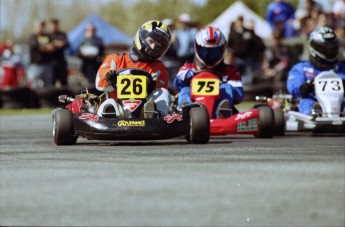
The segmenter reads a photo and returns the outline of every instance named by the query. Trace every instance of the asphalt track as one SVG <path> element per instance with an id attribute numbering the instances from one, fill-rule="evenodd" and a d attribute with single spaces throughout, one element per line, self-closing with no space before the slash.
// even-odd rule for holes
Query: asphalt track
<path id="1" fill-rule="evenodd" d="M 53 144 L 50 115 L 31 115 L 29 116 L 0 116 L 1 141 L 0 186 L 0 225 L 63 226 L 200 226 L 345 226 L 345 138 L 341 136 L 313 136 L 309 133 L 296 133 L 270 139 L 258 139 L 251 136 L 230 136 L 212 137 L 208 145 L 190 145 L 183 138 L 155 141 L 128 141 L 106 142 L 78 139 L 77 145 L 57 147 Z"/>

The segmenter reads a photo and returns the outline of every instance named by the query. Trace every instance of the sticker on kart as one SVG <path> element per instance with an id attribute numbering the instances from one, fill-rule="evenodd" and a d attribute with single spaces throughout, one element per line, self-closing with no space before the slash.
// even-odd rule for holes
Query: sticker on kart
<path id="1" fill-rule="evenodd" d="M 117 125 L 120 127 L 144 127 L 145 125 L 145 120 L 121 120 L 119 121 L 118 121 Z"/>
<path id="2" fill-rule="evenodd" d="M 145 76 L 133 75 L 123 75 L 117 77 L 117 97 L 120 99 L 145 99 L 147 95 L 147 77 Z"/>
<path id="3" fill-rule="evenodd" d="M 220 81 L 218 79 L 212 78 L 194 78 L 192 81 L 192 94 L 198 96 L 215 96 L 219 94 Z"/>
<path id="4" fill-rule="evenodd" d="M 257 119 L 255 118 L 253 119 L 251 119 L 246 122 L 239 122 L 237 125 L 237 129 L 239 132 L 250 131 L 254 131 L 258 130 L 258 128 Z"/>
<path id="5" fill-rule="evenodd" d="M 184 120 L 183 119 L 183 116 L 181 114 L 177 114 L 175 113 L 171 115 L 169 114 L 164 117 L 164 119 L 165 121 L 170 124 L 171 123 L 175 120 L 180 121 Z"/>
<path id="6" fill-rule="evenodd" d="M 93 122 L 95 122 L 99 120 L 99 116 L 97 115 L 92 114 L 88 113 L 82 113 L 79 117 L 79 119 L 89 120 Z"/>

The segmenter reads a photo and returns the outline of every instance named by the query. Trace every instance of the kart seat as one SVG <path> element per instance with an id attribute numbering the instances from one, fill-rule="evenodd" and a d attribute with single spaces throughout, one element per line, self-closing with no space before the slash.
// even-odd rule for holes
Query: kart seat
<path id="1" fill-rule="evenodd" d="M 124 112 L 121 106 L 113 99 L 112 98 L 108 98 L 102 103 L 98 109 L 97 114 L 98 115 L 102 117 L 109 118 L 123 118 L 124 116 Z"/>

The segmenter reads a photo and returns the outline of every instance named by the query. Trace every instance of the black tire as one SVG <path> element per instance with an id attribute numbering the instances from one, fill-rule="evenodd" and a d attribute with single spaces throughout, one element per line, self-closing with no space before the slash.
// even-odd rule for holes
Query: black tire
<path id="1" fill-rule="evenodd" d="M 284 136 L 285 132 L 285 120 L 284 113 L 282 109 L 275 109 L 273 110 L 274 118 L 274 136 Z"/>
<path id="2" fill-rule="evenodd" d="M 210 118 L 207 109 L 204 107 L 193 107 L 195 108 L 191 108 L 189 113 L 190 115 L 190 135 L 186 137 L 187 141 L 189 141 L 194 144 L 203 144 L 208 143 L 210 136 Z"/>
<path id="3" fill-rule="evenodd" d="M 74 130 L 73 119 L 73 115 L 71 111 L 67 109 L 59 109 L 55 111 L 54 110 L 53 117 L 53 138 L 56 145 L 72 145 L 76 143 L 77 137 L 75 134 Z"/>
<path id="4" fill-rule="evenodd" d="M 272 108 L 268 106 L 260 106 L 257 108 L 259 112 L 259 123 L 258 121 L 259 127 L 259 132 L 254 136 L 261 138 L 272 138 L 274 133 L 274 116 Z"/>

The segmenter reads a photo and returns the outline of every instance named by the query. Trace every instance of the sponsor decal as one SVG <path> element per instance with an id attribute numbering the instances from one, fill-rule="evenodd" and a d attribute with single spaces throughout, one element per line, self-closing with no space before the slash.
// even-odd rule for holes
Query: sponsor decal
<path id="1" fill-rule="evenodd" d="M 274 109 L 279 109 L 281 106 L 281 102 L 277 100 L 273 100 L 275 99 L 272 100 L 268 102 L 269 106 L 270 106 Z"/>
<path id="2" fill-rule="evenodd" d="M 169 115 L 171 114 L 166 115 L 164 118 L 165 121 L 170 124 L 171 123 L 176 119 L 178 121 L 182 121 L 183 119 L 182 115 L 174 113 L 175 114 Z"/>
<path id="3" fill-rule="evenodd" d="M 144 127 L 145 125 L 145 120 L 136 121 L 134 120 L 122 120 L 118 121 L 117 125 L 120 127 L 128 127 L 126 126 L 133 127 L 131 126 L 136 127 Z"/>
<path id="4" fill-rule="evenodd" d="M 251 116 L 252 114 L 252 112 L 250 111 L 245 111 L 247 112 L 237 114 L 236 118 L 234 119 L 237 120 L 242 120 Z"/>
<path id="5" fill-rule="evenodd" d="M 257 119 L 253 118 L 255 119 L 251 119 L 245 122 L 239 122 L 237 125 L 237 131 L 253 131 L 257 130 L 258 126 L 257 123 Z"/>
<path id="6" fill-rule="evenodd" d="M 123 100 L 122 102 L 124 106 L 124 109 L 128 109 L 132 112 L 134 112 L 137 108 L 142 102 L 141 100 Z"/>
<path id="7" fill-rule="evenodd" d="M 89 120 L 93 122 L 97 121 L 99 120 L 99 116 L 97 115 L 92 114 L 88 113 L 82 113 L 80 117 L 78 118 L 80 119 L 84 119 Z"/>

